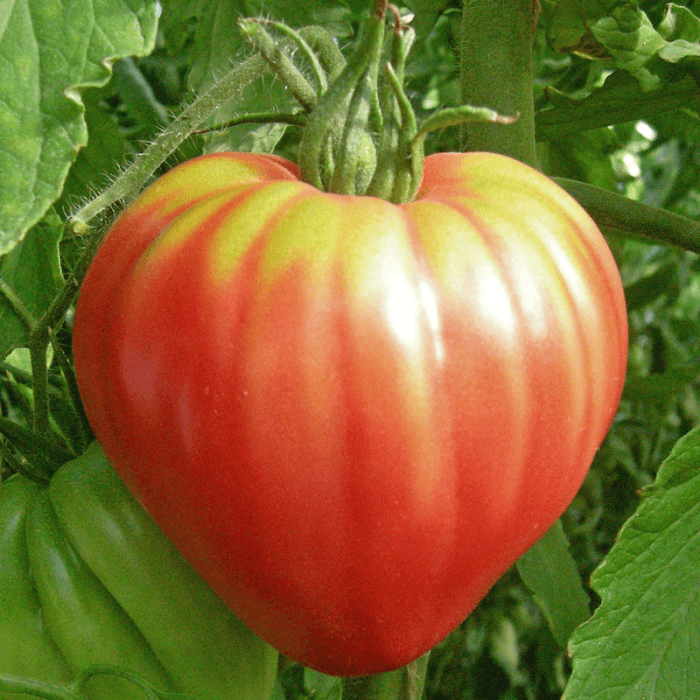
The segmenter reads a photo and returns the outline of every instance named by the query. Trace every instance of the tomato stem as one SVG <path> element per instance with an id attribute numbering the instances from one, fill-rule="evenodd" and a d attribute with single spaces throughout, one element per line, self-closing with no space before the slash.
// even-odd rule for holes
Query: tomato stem
<path id="1" fill-rule="evenodd" d="M 399 9 L 385 0 L 376 0 L 373 13 L 364 27 L 359 42 L 346 64 L 325 35 L 314 34 L 311 29 L 296 31 L 282 24 L 258 19 L 239 20 L 241 30 L 299 102 L 304 113 L 294 115 L 294 123 L 300 123 L 308 116 L 301 138 L 298 158 L 302 179 L 320 190 L 349 195 L 371 195 L 397 203 L 411 201 L 421 181 L 423 157 L 423 136 L 430 130 L 474 120 L 511 122 L 490 111 L 472 108 L 468 114 L 458 111 L 441 113 L 430 118 L 419 128 L 410 102 L 404 91 L 403 84 L 406 59 L 414 39 L 414 32 L 402 19 Z M 284 42 L 276 42 L 263 26 L 270 26 L 297 47 L 314 73 L 316 89 L 309 83 L 287 54 Z M 393 34 L 389 47 L 389 60 L 381 74 L 379 68 L 384 50 L 385 17 L 388 11 L 393 19 Z M 280 121 L 290 121 L 283 115 Z"/>
<path id="2" fill-rule="evenodd" d="M 47 371 L 47 352 L 49 341 L 49 327 L 41 324 L 31 333 L 28 344 L 30 352 L 33 383 L 33 400 L 34 406 L 33 427 L 34 431 L 40 434 L 46 434 L 49 430 L 48 378 Z"/>
<path id="3" fill-rule="evenodd" d="M 422 697 L 429 657 L 429 652 L 406 666 L 395 671 L 371 676 L 343 679 L 343 700 L 418 700 Z"/>
<path id="4" fill-rule="evenodd" d="M 700 223 L 689 218 L 630 199 L 622 195 L 584 183 L 562 178 L 553 178 L 558 184 L 576 198 L 601 228 L 665 245 L 674 245 L 695 253 L 700 253 Z"/>
<path id="5" fill-rule="evenodd" d="M 376 0 L 374 13 L 376 18 L 383 20 L 385 16 L 387 7 L 387 0 Z"/>
<path id="6" fill-rule="evenodd" d="M 238 23 L 240 30 L 246 39 L 260 54 L 284 83 L 305 110 L 310 111 L 315 106 L 317 99 L 316 91 L 292 62 L 280 46 L 264 28 L 258 19 L 240 19 Z M 289 33 L 293 35 L 294 39 L 305 43 L 297 33 L 289 28 Z M 321 64 L 316 63 L 319 69 Z"/>
<path id="7" fill-rule="evenodd" d="M 507 115 L 520 114 L 517 122 L 506 127 L 489 123 L 474 123 L 465 127 L 466 148 L 471 151 L 489 151 L 504 154 L 536 167 L 532 54 L 534 0 L 466 0 L 463 5 L 461 52 L 461 103 L 479 106 L 485 106 Z"/>
<path id="8" fill-rule="evenodd" d="M 32 314 L 12 287 L 0 277 L 0 294 L 10 306 L 18 319 L 22 322 L 26 329 L 31 332 L 36 324 L 36 322 Z"/>
<path id="9" fill-rule="evenodd" d="M 307 118 L 303 112 L 291 112 L 287 113 L 277 112 L 262 112 L 245 114 L 230 120 L 222 124 L 218 124 L 214 126 L 195 130 L 193 135 L 221 132 L 236 126 L 246 124 L 266 124 L 271 123 L 284 124 L 301 127 L 305 126 L 307 122 Z"/>
<path id="10" fill-rule="evenodd" d="M 72 446 L 76 454 L 82 454 L 94 437 L 81 400 L 74 368 L 54 333 L 50 336 L 54 353 L 54 357 L 59 366 L 65 382 L 64 394 L 72 409 L 76 419 L 74 423 L 78 438 Z"/>
<path id="11" fill-rule="evenodd" d="M 8 285 L 0 279 L 0 293 L 10 304 L 13 310 L 24 325 L 28 333 L 27 346 L 29 350 L 32 370 L 31 375 L 32 400 L 31 417 L 33 435 L 44 437 L 48 440 L 56 440 L 57 436 L 51 428 L 47 363 L 47 355 L 49 343 L 53 343 L 70 395 L 69 401 L 75 409 L 78 422 L 89 434 L 90 430 L 81 408 L 76 385 L 72 368 L 59 346 L 52 331 L 63 322 L 65 314 L 75 295 L 64 295 L 69 283 L 65 284 L 58 296 L 41 319 L 36 319 Z"/>
<path id="12" fill-rule="evenodd" d="M 262 56 L 253 56 L 237 66 L 190 104 L 156 139 L 146 150 L 139 154 L 117 179 L 105 190 L 74 213 L 69 222 L 69 227 L 73 233 L 84 234 L 90 221 L 116 203 L 124 200 L 128 203 L 135 198 L 160 165 L 198 128 L 218 109 L 223 102 L 230 99 L 268 71 L 266 64 Z"/>
<path id="13" fill-rule="evenodd" d="M 268 25 L 276 30 L 281 34 L 291 39 L 304 57 L 311 68 L 317 84 L 318 96 L 322 95 L 327 89 L 328 86 L 326 73 L 319 59 L 310 46 L 301 34 L 283 23 L 269 20 L 257 20 L 259 23 Z"/>

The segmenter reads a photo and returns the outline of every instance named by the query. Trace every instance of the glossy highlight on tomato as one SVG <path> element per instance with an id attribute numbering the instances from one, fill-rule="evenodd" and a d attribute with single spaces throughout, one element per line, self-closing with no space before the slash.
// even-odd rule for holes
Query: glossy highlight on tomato
<path id="1" fill-rule="evenodd" d="M 186 558 L 251 629 L 281 652 L 315 669 L 338 676 L 376 673 L 403 666 L 435 645 L 467 616 L 501 574 L 555 522 L 574 496 L 612 420 L 622 389 L 626 365 L 627 329 L 623 292 L 615 263 L 596 225 L 572 198 L 542 174 L 506 157 L 484 153 L 431 155 L 426 159 L 423 181 L 415 201 L 398 206 L 375 198 L 326 194 L 299 180 L 296 166 L 276 157 L 232 153 L 204 156 L 177 167 L 154 183 L 117 221 L 98 252 L 81 291 L 75 319 L 74 352 L 80 390 L 97 437 L 117 471 Z"/>

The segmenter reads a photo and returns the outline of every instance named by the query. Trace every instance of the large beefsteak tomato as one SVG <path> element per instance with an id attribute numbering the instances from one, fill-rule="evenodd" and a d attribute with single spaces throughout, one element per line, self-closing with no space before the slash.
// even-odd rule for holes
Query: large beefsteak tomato
<path id="1" fill-rule="evenodd" d="M 626 368 L 627 328 L 623 292 L 614 260 L 594 223 L 572 198 L 540 173 L 506 157 L 486 153 L 430 155 L 426 160 L 423 181 L 415 201 L 398 206 L 378 199 L 327 194 L 299 181 L 296 166 L 275 157 L 229 153 L 201 157 L 177 167 L 154 183 L 117 221 L 98 252 L 80 295 L 74 327 L 75 363 L 88 416 L 110 461 L 183 554 L 250 628 L 282 652 L 320 671 L 340 675 L 377 673 L 404 665 L 433 646 L 465 618 L 500 575 L 555 522 L 577 491 L 614 416 Z"/>

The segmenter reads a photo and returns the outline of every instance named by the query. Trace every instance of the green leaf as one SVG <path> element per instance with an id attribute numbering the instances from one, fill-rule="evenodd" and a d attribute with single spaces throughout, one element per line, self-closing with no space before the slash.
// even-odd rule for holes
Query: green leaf
<path id="1" fill-rule="evenodd" d="M 560 520 L 531 548 L 517 562 L 517 569 L 524 583 L 532 593 L 547 619 L 555 639 L 560 646 L 564 647 L 575 628 L 587 620 L 590 614 L 588 597 L 583 588 L 576 564 L 569 550 L 569 544 L 560 522 Z"/>
<path id="2" fill-rule="evenodd" d="M 575 53 L 591 58 L 611 61 L 616 68 L 629 72 L 639 83 L 644 92 L 660 88 L 668 78 L 671 66 L 687 59 L 692 60 L 700 56 L 700 20 L 687 8 L 671 4 L 667 7 L 664 19 L 656 30 L 637 1 L 613 0 L 543 0 L 543 13 L 545 20 L 547 41 L 555 51 Z"/>
<path id="3" fill-rule="evenodd" d="M 677 63 L 685 58 L 696 57 L 700 56 L 700 18 L 696 17 L 688 8 L 672 4 L 666 6 L 664 18 L 658 28 L 659 33 L 668 43 L 659 53 L 660 58 L 672 63 Z"/>
<path id="4" fill-rule="evenodd" d="M 244 2 L 240 0 L 211 0 L 200 4 L 200 12 L 198 16 L 190 57 L 191 68 L 188 77 L 188 83 L 191 89 L 199 91 L 211 85 L 216 77 L 229 68 L 232 60 L 246 51 L 246 44 L 238 28 L 238 19 L 247 14 Z M 180 3 L 168 2 L 167 9 Z"/>
<path id="5" fill-rule="evenodd" d="M 605 17 L 615 4 L 615 0 L 542 0 L 542 11 L 545 22 L 547 42 L 557 52 L 574 52 L 593 57 L 599 56 L 602 52 L 595 42 L 588 29 L 588 23 Z"/>
<path id="6" fill-rule="evenodd" d="M 11 253 L 0 259 L 0 279 L 11 288 L 26 310 L 35 321 L 47 310 L 63 283 L 60 265 L 59 244 L 63 231 L 61 223 L 57 216 L 53 215 L 36 225 L 14 249 Z M 13 348 L 24 345 L 28 338 L 28 330 L 26 324 L 0 291 L 0 358 L 5 356 Z"/>
<path id="7" fill-rule="evenodd" d="M 0 169 L 3 175 L 3 186 L 0 190 L 0 254 L 9 252 L 42 216 L 59 195 L 68 170 L 78 151 L 88 140 L 80 91 L 85 87 L 105 85 L 111 74 L 110 65 L 114 59 L 134 54 L 145 55 L 153 48 L 156 31 L 156 3 L 152 0 L 65 0 L 61 4 L 44 0 L 16 0 L 5 4 L 7 12 L 0 12 Z"/>
<path id="8" fill-rule="evenodd" d="M 573 673 L 563 696 L 564 700 L 663 700 L 700 698 L 700 571 L 700 430 L 696 429 L 680 440 L 661 467 L 655 483 L 645 491 L 637 511 L 623 527 L 613 548 L 592 577 L 592 586 L 603 599 L 591 620 L 577 630 L 571 640 L 570 649 L 573 656 Z"/>
<path id="9" fill-rule="evenodd" d="M 627 310 L 628 312 L 645 307 L 653 302 L 678 284 L 678 262 L 674 260 L 661 266 L 651 274 L 645 276 L 626 286 L 624 290 Z"/>
<path id="10" fill-rule="evenodd" d="M 114 76 L 112 80 L 115 92 L 119 97 L 123 107 L 127 112 L 130 118 L 136 122 L 137 126 L 136 136 L 141 140 L 150 140 L 170 122 L 166 108 L 158 102 L 150 85 L 132 58 L 125 58 L 115 63 L 113 69 Z M 135 131 L 131 129 L 132 139 Z"/>
<path id="11" fill-rule="evenodd" d="M 658 28 L 659 33 L 666 41 L 671 42 L 678 40 L 694 43 L 700 42 L 700 18 L 696 17 L 687 7 L 676 5 L 672 3 L 666 6 L 664 18 Z"/>
<path id="12" fill-rule="evenodd" d="M 245 152 L 256 153 L 272 153 L 277 145 L 284 135 L 287 129 L 287 124 L 274 123 L 272 124 L 264 124 L 254 128 L 249 125 L 246 127 L 241 127 L 241 133 L 237 138 L 237 150 Z M 212 147 L 216 140 L 212 139 Z"/>
<path id="13" fill-rule="evenodd" d="M 661 86 L 661 78 L 647 64 L 667 43 L 653 27 L 645 13 L 639 8 L 626 4 L 615 8 L 609 16 L 589 24 L 590 31 L 598 42 L 613 59 L 617 67 L 627 71 L 639 81 L 644 92 Z"/>
<path id="14" fill-rule="evenodd" d="M 558 176 L 587 182 L 595 186 L 609 190 L 615 190 L 617 182 L 610 155 L 618 146 L 617 140 L 613 132 L 607 128 L 583 131 L 560 138 L 555 138 L 542 145 L 540 157 L 543 169 L 549 177 Z"/>
<path id="15" fill-rule="evenodd" d="M 626 380 L 623 395 L 624 399 L 640 401 L 648 401 L 654 399 L 665 399 L 677 397 L 686 386 L 697 379 L 700 374 L 700 361 L 694 361 L 681 365 L 675 366 L 662 373 L 652 374 L 645 376 L 629 376 Z"/>

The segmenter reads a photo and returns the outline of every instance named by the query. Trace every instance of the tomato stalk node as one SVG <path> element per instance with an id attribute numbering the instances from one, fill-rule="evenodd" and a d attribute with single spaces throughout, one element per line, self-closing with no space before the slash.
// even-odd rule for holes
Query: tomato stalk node
<path id="1" fill-rule="evenodd" d="M 365 25 L 356 49 L 346 63 L 328 35 L 320 36 L 317 27 L 296 31 L 281 23 L 258 19 L 244 19 L 239 22 L 243 34 L 303 107 L 297 123 L 307 118 L 300 143 L 298 160 L 303 180 L 324 191 L 348 195 L 368 195 L 399 203 L 410 201 L 415 195 L 421 181 L 424 155 L 423 140 L 429 131 L 474 121 L 511 123 L 515 118 L 503 117 L 490 109 L 467 106 L 439 111 L 418 127 L 414 112 L 403 86 L 406 60 L 416 34 L 402 18 L 399 9 L 385 0 L 377 0 L 373 13 Z M 291 40 L 313 71 L 315 89 L 284 50 Z M 385 43 L 385 21 L 388 13 L 393 19 L 393 31 L 389 40 Z M 278 43 L 264 28 L 272 28 L 284 39 Z M 381 71 L 382 58 L 386 53 L 389 57 Z"/>

